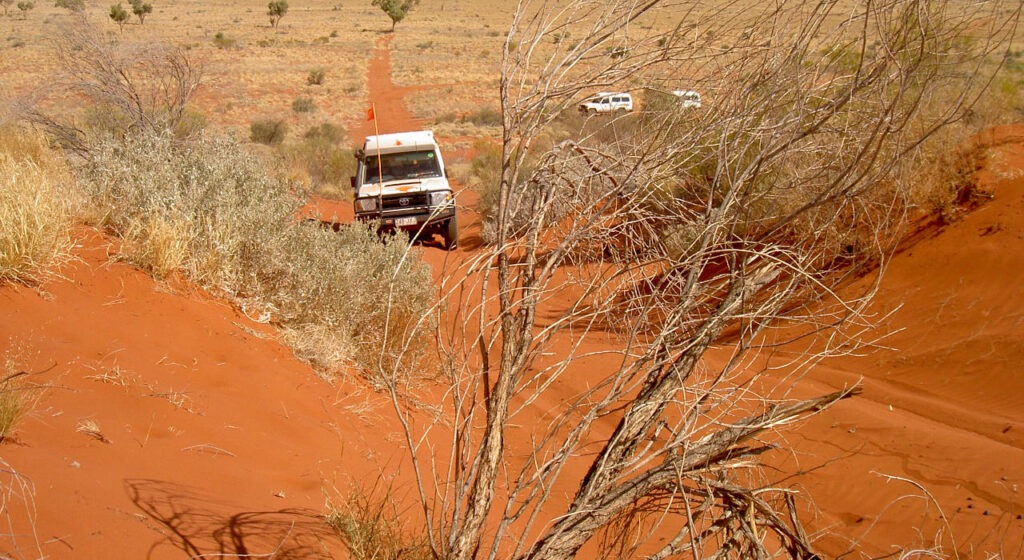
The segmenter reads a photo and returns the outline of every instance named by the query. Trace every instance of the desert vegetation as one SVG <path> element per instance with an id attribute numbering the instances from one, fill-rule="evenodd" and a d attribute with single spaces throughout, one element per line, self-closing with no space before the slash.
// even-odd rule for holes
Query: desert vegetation
<path id="1" fill-rule="evenodd" d="M 440 91 L 459 96 L 455 108 L 434 91 L 420 95 L 418 114 L 479 140 L 472 165 L 485 246 L 448 263 L 437 284 L 406 239 L 342 224 L 336 231 L 296 219 L 308 187 L 343 183 L 353 165 L 341 119 L 311 90 L 279 99 L 280 118 L 246 114 L 250 145 L 208 125 L 194 108 L 206 72 L 184 48 L 111 41 L 78 21 L 62 36 L 60 94 L 86 101 L 81 114 L 52 111 L 43 94 L 17 114 L 65 149 L 66 162 L 35 132 L 3 133 L 0 168 L 11 181 L 4 217 L 2 281 L 33 282 L 68 256 L 70 223 L 77 218 L 123 241 L 118 256 L 161 280 L 181 276 L 228 298 L 253 319 L 277 324 L 297 353 L 325 372 L 359 371 L 392 402 L 414 473 L 418 520 L 403 519 L 393 492 L 358 489 L 335 501 L 327 518 L 355 557 L 398 556 L 443 558 L 700 557 L 816 557 L 814 538 L 804 530 L 796 490 L 759 469 L 761 456 L 784 442 L 776 432 L 857 393 L 857 386 L 806 398 L 791 392 L 801 373 L 832 352 L 852 352 L 871 290 L 840 301 L 833 289 L 853 273 L 886 258 L 908 217 L 924 211 L 950 216 L 970 193 L 971 156 L 952 150 L 968 134 L 1019 108 L 1019 79 L 999 73 L 1020 9 L 997 2 L 956 7 L 939 0 L 903 0 L 846 11 L 827 1 L 708 13 L 663 2 L 573 2 L 524 3 L 507 30 L 475 29 L 494 49 L 456 55 L 479 65 L 502 60 L 491 105 L 451 83 Z M 401 78 L 413 84 L 460 68 L 417 72 L 447 39 L 396 38 Z M 641 109 L 633 115 L 581 117 L 574 104 L 596 89 L 637 91 Z M 680 108 L 670 93 L 681 85 L 705 92 L 704 109 Z M 254 50 L 256 42 L 216 32 L 204 47 Z M 324 70 L 304 66 L 287 79 L 325 90 Z M 780 384 L 766 378 L 768 355 L 794 372 Z M 271 1 L 267 15 L 276 34 L 288 4 Z M 616 365 L 582 381 L 574 372 L 596 361 Z M 99 424 L 81 421 L 80 433 L 107 443 Z M 779 356 L 781 343 L 806 340 L 805 351 Z"/>
<path id="2" fill-rule="evenodd" d="M 401 22 L 415 5 L 419 3 L 419 0 L 372 0 L 372 5 L 379 7 L 390 19 L 392 23 L 391 30 L 393 33 L 397 23 Z"/>
<path id="3" fill-rule="evenodd" d="M 274 0 L 268 3 L 268 9 L 267 14 L 270 20 L 271 27 L 276 28 L 279 24 L 281 19 L 287 14 L 289 6 L 286 0 Z"/>
<path id="4" fill-rule="evenodd" d="M 78 217 L 125 241 L 121 257 L 161 279 L 177 273 L 233 298 L 254 317 L 282 325 L 305 357 L 331 371 L 355 361 L 371 372 L 380 358 L 375 344 L 382 339 L 401 341 L 410 325 L 430 322 L 433 292 L 427 267 L 412 257 L 404 237 L 379 238 L 372 229 L 359 225 L 343 226 L 338 232 L 296 219 L 306 194 L 301 185 L 267 172 L 265 164 L 231 138 L 183 126 L 189 103 L 200 79 L 200 72 L 183 51 L 159 46 L 144 52 L 103 43 L 83 21 L 67 32 L 59 55 L 73 78 L 64 85 L 102 110 L 105 120 L 98 126 L 85 126 L 81 120 L 56 117 L 34 106 L 23 110 L 22 118 L 44 128 L 74 156 L 75 191 L 84 195 Z M 18 235 L 57 243 L 54 256 L 38 255 L 40 249 L 13 243 L 7 275 L 16 279 L 66 252 L 68 211 L 21 207 L 24 200 L 40 200 L 29 193 L 11 193 L 18 198 L 8 205 L 25 216 L 4 224 Z M 351 153 L 333 151 L 342 134 L 336 126 L 311 127 L 301 147 L 291 151 L 320 181 L 329 176 L 333 181 L 347 167 L 338 161 Z M 284 125 L 253 123 L 252 140 L 280 144 Z M 57 229 L 61 235 L 26 232 L 28 218 L 55 222 L 32 227 Z M 14 172 L 27 165 L 4 157 L 13 182 L 33 186 Z"/>
<path id="5" fill-rule="evenodd" d="M 70 258 L 73 244 L 69 231 L 76 211 L 77 200 L 74 192 L 66 189 L 70 174 L 61 154 L 53 152 L 42 135 L 10 125 L 0 127 L 0 284 L 11 282 L 34 283 L 41 281 L 59 269 L 60 264 Z"/>

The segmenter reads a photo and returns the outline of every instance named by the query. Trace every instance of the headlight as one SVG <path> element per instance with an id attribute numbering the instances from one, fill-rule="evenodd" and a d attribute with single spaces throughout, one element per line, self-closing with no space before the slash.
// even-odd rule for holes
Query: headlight
<path id="1" fill-rule="evenodd" d="M 356 206 L 358 211 L 363 212 L 369 212 L 377 210 L 377 198 L 362 198 L 356 200 Z"/>
<path id="2" fill-rule="evenodd" d="M 436 207 L 445 206 L 449 205 L 449 202 L 453 199 L 451 191 L 439 191 L 437 192 L 432 192 L 430 195 L 430 203 L 432 207 Z"/>

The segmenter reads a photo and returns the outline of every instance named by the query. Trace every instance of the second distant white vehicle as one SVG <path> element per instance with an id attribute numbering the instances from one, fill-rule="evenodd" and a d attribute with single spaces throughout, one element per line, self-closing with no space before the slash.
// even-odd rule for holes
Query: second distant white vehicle
<path id="1" fill-rule="evenodd" d="M 702 105 L 701 96 L 699 92 L 691 90 L 676 90 L 672 92 L 680 101 L 680 106 L 685 107 L 700 108 Z"/>
<path id="2" fill-rule="evenodd" d="M 628 93 L 604 92 L 600 92 L 580 103 L 578 107 L 580 112 L 585 113 L 602 113 L 629 112 L 633 111 L 633 101 L 632 96 Z"/>

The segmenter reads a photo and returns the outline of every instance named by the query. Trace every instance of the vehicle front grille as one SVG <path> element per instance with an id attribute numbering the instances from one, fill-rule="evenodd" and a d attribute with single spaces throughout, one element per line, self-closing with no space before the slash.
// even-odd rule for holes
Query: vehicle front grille
<path id="1" fill-rule="evenodd" d="M 429 206 L 429 193 L 415 193 L 411 194 L 406 194 L 389 196 L 382 198 L 382 209 L 385 211 L 399 211 L 408 208 L 410 209 L 420 207 Z"/>

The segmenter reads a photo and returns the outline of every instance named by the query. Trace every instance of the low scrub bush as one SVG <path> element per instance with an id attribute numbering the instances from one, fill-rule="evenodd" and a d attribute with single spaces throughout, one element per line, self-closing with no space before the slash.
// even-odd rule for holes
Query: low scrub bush
<path id="1" fill-rule="evenodd" d="M 299 97 L 294 100 L 292 104 L 292 110 L 297 113 L 306 113 L 313 112 L 317 109 L 314 100 L 308 97 Z"/>
<path id="2" fill-rule="evenodd" d="M 254 142 L 269 145 L 278 145 L 282 143 L 287 133 L 287 125 L 284 121 L 275 119 L 261 119 L 252 122 L 250 126 L 250 140 Z"/>
<path id="3" fill-rule="evenodd" d="M 186 106 L 179 120 L 175 122 L 171 132 L 179 139 L 185 139 L 197 136 L 207 127 L 208 120 L 205 114 L 197 110 Z"/>
<path id="4" fill-rule="evenodd" d="M 80 169 L 80 179 L 98 218 L 96 224 L 124 238 L 125 259 L 159 276 L 178 270 L 203 286 L 223 291 L 247 309 L 297 333 L 312 332 L 327 333 L 322 349 L 306 348 L 303 355 L 334 370 L 343 361 L 353 361 L 372 374 L 387 375 L 409 363 L 392 357 L 402 354 L 413 359 L 424 354 L 429 337 L 413 336 L 411 330 L 431 324 L 430 310 L 434 300 L 430 270 L 408 251 L 412 250 L 404 238 L 381 238 L 363 225 L 344 226 L 338 232 L 295 219 L 305 197 L 295 185 L 266 174 L 263 164 L 230 139 L 202 136 L 192 142 L 177 142 L 169 135 L 145 135 L 104 143 L 93 150 L 94 156 Z M 381 341 L 390 341 L 397 346 L 382 350 Z M 409 337 L 412 346 L 398 348 Z"/>
<path id="5" fill-rule="evenodd" d="M 499 203 L 502 159 L 501 147 L 492 141 L 480 140 L 474 144 L 475 155 L 471 161 L 469 171 L 471 187 L 479 194 L 477 209 L 481 216 L 482 227 L 481 236 L 485 243 L 494 243 L 496 239 L 497 215 Z M 516 191 L 509 205 L 511 231 L 517 233 L 522 226 L 529 221 L 530 217 L 535 210 L 533 206 L 539 194 L 538 185 L 534 182 L 527 188 Z M 565 203 L 565 197 L 556 193 L 549 201 L 548 213 L 555 222 L 571 210 Z M 527 157 L 522 168 L 525 182 L 527 176 L 538 171 L 539 157 L 531 153 Z"/>
<path id="6" fill-rule="evenodd" d="M 502 116 L 500 111 L 491 107 L 483 107 L 475 111 L 463 114 L 459 114 L 454 112 L 442 113 L 435 118 L 435 122 L 450 122 L 460 124 L 472 124 L 481 127 L 502 126 Z"/>
<path id="7" fill-rule="evenodd" d="M 321 68 L 317 68 L 310 71 L 307 77 L 307 85 L 321 85 L 324 83 L 325 75 L 325 71 Z"/>
<path id="8" fill-rule="evenodd" d="M 220 49 L 229 49 L 233 48 L 237 46 L 237 40 L 233 38 L 228 37 L 222 32 L 217 32 L 214 36 L 212 41 L 215 46 Z"/>
<path id="9" fill-rule="evenodd" d="M 492 107 L 483 107 L 477 111 L 468 114 L 463 117 L 464 121 L 472 123 L 478 126 L 502 126 L 502 115 L 500 111 Z"/>
<path id="10" fill-rule="evenodd" d="M 349 177 L 355 174 L 355 160 L 351 149 L 340 147 L 346 135 L 341 127 L 328 123 L 323 123 L 307 130 L 300 142 L 282 148 L 282 153 L 293 176 L 302 178 L 308 185 L 310 189 L 319 194 L 332 194 L 345 191 Z"/>
<path id="11" fill-rule="evenodd" d="M 0 127 L 0 284 L 7 282 L 31 283 L 39 280 L 55 267 L 69 258 L 73 244 L 69 232 L 71 217 L 76 201 L 69 174 L 61 156 L 51 151 L 44 138 L 39 135 L 8 127 Z"/>

